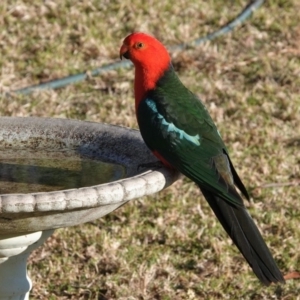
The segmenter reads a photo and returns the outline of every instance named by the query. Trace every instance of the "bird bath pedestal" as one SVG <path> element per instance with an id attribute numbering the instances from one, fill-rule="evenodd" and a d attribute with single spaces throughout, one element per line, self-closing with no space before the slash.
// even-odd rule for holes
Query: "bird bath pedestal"
<path id="1" fill-rule="evenodd" d="M 162 168 L 155 170 L 137 168 L 141 164 L 147 164 L 156 160 L 142 141 L 139 131 L 121 127 L 104 124 L 62 119 L 28 118 L 0 117 L 0 300 L 29 299 L 29 292 L 31 288 L 31 282 L 27 274 L 26 264 L 29 254 L 49 237 L 56 228 L 76 225 L 99 218 L 113 211 L 125 203 L 132 199 L 155 193 L 170 185 L 178 178 L 178 173 Z"/>

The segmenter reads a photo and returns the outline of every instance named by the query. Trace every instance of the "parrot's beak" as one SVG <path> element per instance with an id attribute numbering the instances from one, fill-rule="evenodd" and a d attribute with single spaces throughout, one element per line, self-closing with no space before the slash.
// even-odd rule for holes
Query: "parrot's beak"
<path id="1" fill-rule="evenodd" d="M 130 59 L 128 46 L 123 44 L 121 48 L 120 49 L 120 58 L 122 61 L 122 57 L 127 58 L 125 59 Z"/>

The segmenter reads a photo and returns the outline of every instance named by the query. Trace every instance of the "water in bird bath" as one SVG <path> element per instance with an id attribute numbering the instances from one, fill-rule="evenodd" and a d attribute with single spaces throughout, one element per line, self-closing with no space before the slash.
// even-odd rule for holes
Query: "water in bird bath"
<path id="1" fill-rule="evenodd" d="M 44 150 L 39 149 L 38 151 L 21 149 L 0 149 L 0 194 L 19 193 L 28 193 L 45 192 L 84 187 L 90 186 L 113 181 L 123 178 L 125 175 L 125 169 L 120 165 L 108 163 L 97 160 L 82 157 L 74 151 L 69 150 L 57 149 Z"/>

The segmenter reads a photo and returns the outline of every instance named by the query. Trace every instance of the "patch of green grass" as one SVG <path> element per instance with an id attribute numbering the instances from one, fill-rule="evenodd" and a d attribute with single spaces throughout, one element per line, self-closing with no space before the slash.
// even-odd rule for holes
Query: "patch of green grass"
<path id="1" fill-rule="evenodd" d="M 59 229 L 29 258 L 29 274 L 33 281 L 31 299 L 157 299 L 161 300 L 198 299 L 299 299 L 300 289 L 299 281 L 291 280 L 281 286 L 262 287 L 217 221 L 198 189 L 188 179 L 181 179 L 171 187 L 158 194 L 133 201 L 105 217 L 90 223 L 70 228 Z M 299 193 L 300 170 L 299 132 L 300 116 L 300 52 L 299 1 L 269 1 L 249 20 L 235 31 L 212 42 L 180 53 L 171 53 L 175 68 L 183 82 L 205 102 L 229 149 L 236 169 L 247 186 L 253 199 L 249 208 L 283 273 L 300 269 Z M 237 14 L 247 1 L 230 2 L 222 0 L 186 1 L 155 0 L 148 4 L 142 1 L 23 1 L 4 1 L 0 4 L 0 40 L 1 58 L 0 90 L 4 92 L 72 74 L 87 71 L 118 59 L 120 45 L 124 37 L 135 30 L 151 33 L 167 45 L 187 42 L 214 30 Z M 35 116 L 69 118 L 116 124 L 136 128 L 133 99 L 133 69 L 115 71 L 60 90 L 39 92 L 26 96 L 2 97 L 0 103 L 1 115 L 16 116 Z"/>

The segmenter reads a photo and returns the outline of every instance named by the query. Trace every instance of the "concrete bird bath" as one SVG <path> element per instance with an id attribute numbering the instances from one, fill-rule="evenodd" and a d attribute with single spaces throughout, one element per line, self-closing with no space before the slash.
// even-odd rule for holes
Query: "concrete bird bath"
<path id="1" fill-rule="evenodd" d="M 139 131 L 121 127 L 104 124 L 61 119 L 0 117 L 0 299 L 29 299 L 29 292 L 31 288 L 31 282 L 27 274 L 26 263 L 28 255 L 49 237 L 56 228 L 71 226 L 97 219 L 113 211 L 130 200 L 157 192 L 172 184 L 178 177 L 178 173 L 163 168 L 156 170 L 138 170 L 138 165 L 156 161 L 153 156 L 146 147 L 141 138 Z"/>

